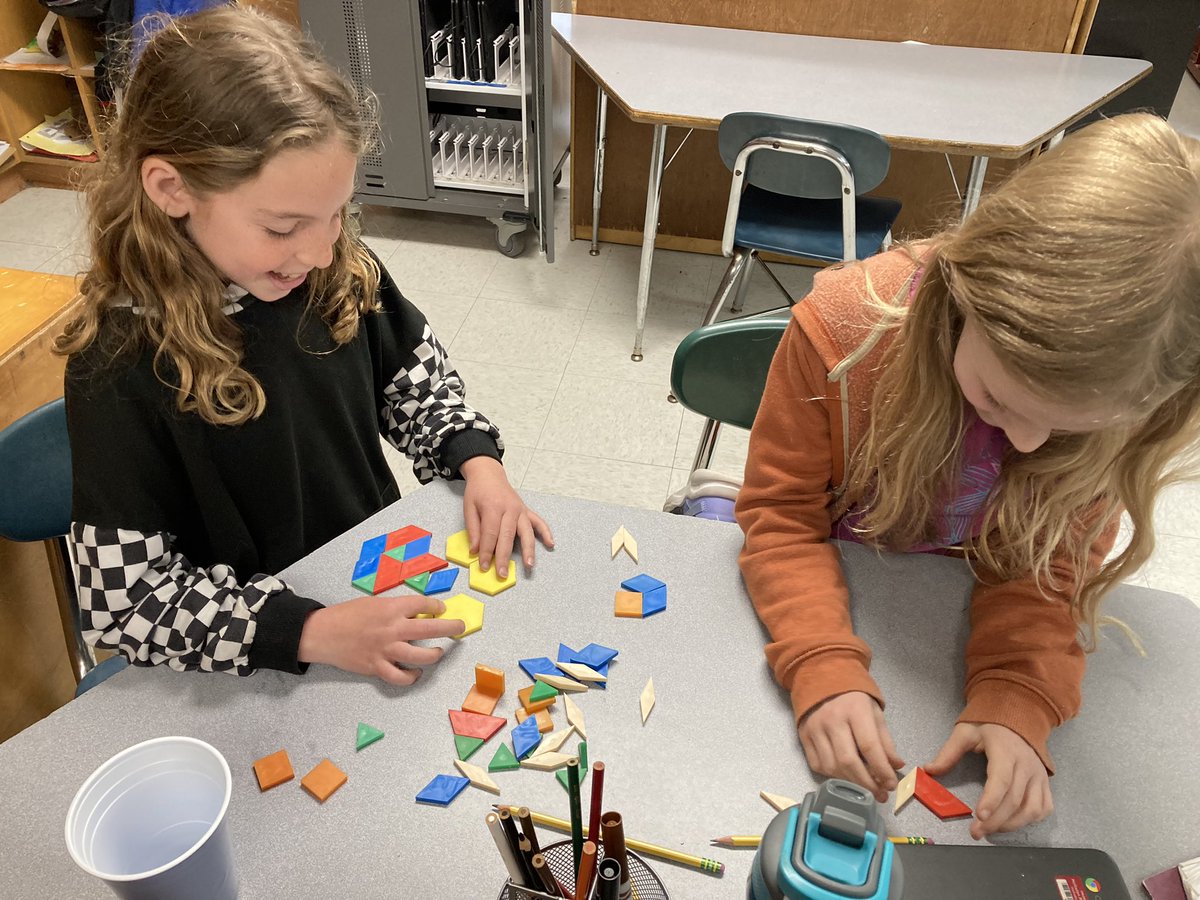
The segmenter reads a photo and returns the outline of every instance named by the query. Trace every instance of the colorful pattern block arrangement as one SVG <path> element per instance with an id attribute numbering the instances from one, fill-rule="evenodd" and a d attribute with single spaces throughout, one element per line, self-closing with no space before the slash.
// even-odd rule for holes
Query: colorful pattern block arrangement
<path id="1" fill-rule="evenodd" d="M 450 620 L 457 619 L 463 621 L 465 628 L 463 632 L 452 637 L 457 640 L 481 630 L 483 626 L 484 604 L 480 601 L 463 594 L 459 594 L 444 601 L 445 605 L 445 611 L 438 615 L 420 614 L 415 618 L 433 618 Z"/>
<path id="2" fill-rule="evenodd" d="M 416 796 L 417 802 L 441 806 L 448 806 L 470 783 L 469 778 L 439 774 L 432 779 Z"/>
<path id="3" fill-rule="evenodd" d="M 573 663 L 577 662 L 576 657 L 577 651 L 564 644 L 560 643 L 558 650 L 557 659 L 559 663 Z M 592 666 L 588 664 L 591 669 L 604 676 L 607 676 L 610 661 L 598 666 Z M 605 682 L 596 682 L 591 686 L 601 689 L 606 689 Z"/>
<path id="4" fill-rule="evenodd" d="M 460 569 L 456 567 L 446 567 L 437 571 L 425 573 L 405 580 L 406 585 L 414 590 L 427 596 L 445 592 L 451 590 L 456 582 Z"/>
<path id="5" fill-rule="evenodd" d="M 261 791 L 264 792 L 294 779 L 294 772 L 286 751 L 282 749 L 254 762 L 253 766 Z"/>
<path id="6" fill-rule="evenodd" d="M 327 758 L 324 759 L 301 780 L 302 787 L 322 804 L 347 781 L 347 775 Z"/>
<path id="7" fill-rule="evenodd" d="M 490 596 L 494 596 L 516 585 L 516 564 L 514 560 L 509 561 L 506 577 L 502 578 L 498 575 L 494 561 L 487 571 L 481 570 L 478 559 L 470 564 L 469 571 L 469 582 L 471 589 Z"/>
<path id="8" fill-rule="evenodd" d="M 395 531 L 369 539 L 363 543 L 352 577 L 352 586 L 365 593 L 375 595 L 396 587 L 402 582 L 446 568 L 446 561 L 428 553 L 432 534 L 413 525 L 409 525 Z"/>
<path id="9" fill-rule="evenodd" d="M 666 610 L 667 605 L 667 588 L 666 584 L 646 574 L 640 574 L 622 582 L 619 590 L 616 595 L 614 612 L 617 617 L 644 618 Z"/>

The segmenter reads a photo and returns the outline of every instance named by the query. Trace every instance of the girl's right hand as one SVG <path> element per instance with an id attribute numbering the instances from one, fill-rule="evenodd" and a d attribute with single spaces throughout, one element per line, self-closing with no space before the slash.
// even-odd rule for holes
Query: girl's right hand
<path id="1" fill-rule="evenodd" d="M 851 691 L 831 698 L 811 710 L 800 723 L 798 730 L 800 740 L 813 773 L 844 779 L 855 783 L 872 792 L 879 802 L 886 802 L 889 792 L 897 786 L 896 770 L 905 764 L 898 756 L 884 720 L 882 711 L 875 699 L 865 692 Z"/>
<path id="2" fill-rule="evenodd" d="M 466 626 L 461 620 L 417 619 L 420 614 L 440 615 L 445 609 L 445 604 L 436 598 L 414 595 L 397 597 L 363 597 L 315 611 L 307 618 L 301 634 L 298 656 L 299 662 L 328 664 L 359 675 L 376 676 L 393 685 L 411 685 L 420 677 L 422 666 L 435 664 L 442 657 L 444 648 L 417 646 L 410 641 L 450 637 L 462 634 Z"/>

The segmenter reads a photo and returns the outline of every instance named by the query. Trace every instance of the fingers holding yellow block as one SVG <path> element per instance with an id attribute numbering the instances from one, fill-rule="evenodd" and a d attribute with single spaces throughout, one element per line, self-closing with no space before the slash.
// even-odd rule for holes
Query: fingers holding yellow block
<path id="1" fill-rule="evenodd" d="M 464 594 L 459 594 L 444 600 L 445 610 L 441 613 L 435 616 L 428 614 L 420 614 L 415 618 L 432 618 L 448 620 L 458 619 L 464 621 L 465 629 L 461 634 L 453 636 L 456 640 L 481 630 L 483 625 L 484 605 L 481 601 Z"/>

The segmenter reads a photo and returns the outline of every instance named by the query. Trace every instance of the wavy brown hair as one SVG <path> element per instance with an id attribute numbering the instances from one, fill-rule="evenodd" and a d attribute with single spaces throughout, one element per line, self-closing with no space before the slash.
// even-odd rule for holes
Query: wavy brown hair
<path id="1" fill-rule="evenodd" d="M 866 510 L 860 526 L 871 544 L 901 550 L 928 538 L 937 511 L 959 476 L 958 462 L 965 425 L 965 404 L 953 371 L 954 352 L 965 321 L 974 321 L 1005 370 L 1038 396 L 1062 404 L 1108 404 L 1127 413 L 1116 424 L 1090 433 L 1055 433 L 1031 454 L 1009 450 L 986 506 L 980 535 L 967 544 L 968 555 L 990 578 L 1007 580 L 1034 574 L 1043 594 L 1068 593 L 1075 615 L 1094 647 L 1100 597 L 1148 559 L 1154 547 L 1152 511 L 1163 486 L 1195 475 L 1200 418 L 1200 146 L 1151 114 L 1129 114 L 1091 124 L 1023 168 L 983 200 L 970 218 L 920 248 L 924 274 L 906 313 L 897 312 L 908 295 L 880 299 L 899 327 L 873 400 L 870 429 L 853 459 L 842 504 L 858 504 Z M 1132 518 L 1133 536 L 1123 551 L 1096 571 L 1086 569 L 1089 547 L 1123 507 Z"/>
<path id="2" fill-rule="evenodd" d="M 357 156 L 372 146 L 376 136 L 372 97 L 360 97 L 351 83 L 323 59 L 316 45 L 287 25 L 253 10 L 231 6 L 157 22 L 126 83 L 118 117 L 106 137 L 106 153 L 85 182 L 92 265 L 81 281 L 83 308 L 55 344 L 63 354 L 82 351 L 101 335 L 119 352 L 132 347 L 153 348 L 156 375 L 176 390 L 179 411 L 193 411 L 212 424 L 238 424 L 262 414 L 267 401 L 259 382 L 242 367 L 242 337 L 238 324 L 222 312 L 224 278 L 189 238 L 184 220 L 170 217 L 151 201 L 141 186 L 141 163 L 153 155 L 175 166 L 191 194 L 202 197 L 228 191 L 254 178 L 277 153 L 339 140 Z M 326 322 L 335 341 L 341 345 L 356 335 L 362 313 L 375 308 L 379 268 L 358 240 L 357 223 L 346 208 L 331 266 L 308 275 L 308 305 Z M 140 315 L 114 317 L 110 311 L 131 301 Z"/>

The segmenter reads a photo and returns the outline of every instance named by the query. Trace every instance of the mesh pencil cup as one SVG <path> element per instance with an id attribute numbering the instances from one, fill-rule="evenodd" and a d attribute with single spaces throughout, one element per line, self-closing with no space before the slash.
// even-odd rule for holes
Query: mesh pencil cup
<path id="1" fill-rule="evenodd" d="M 632 851 L 627 850 L 631 879 L 634 889 L 634 896 L 641 900 L 669 900 L 669 895 L 658 877 L 642 858 Z M 542 848 L 542 852 L 556 880 L 565 887 L 573 891 L 575 887 L 574 876 L 574 862 L 572 842 L 568 840 L 552 844 Z M 517 885 L 509 879 L 500 892 L 497 900 L 561 900 L 543 892 Z M 603 858 L 603 846 L 597 846 L 597 866 Z M 589 898 L 577 898 L 577 900 L 589 900 Z"/>

